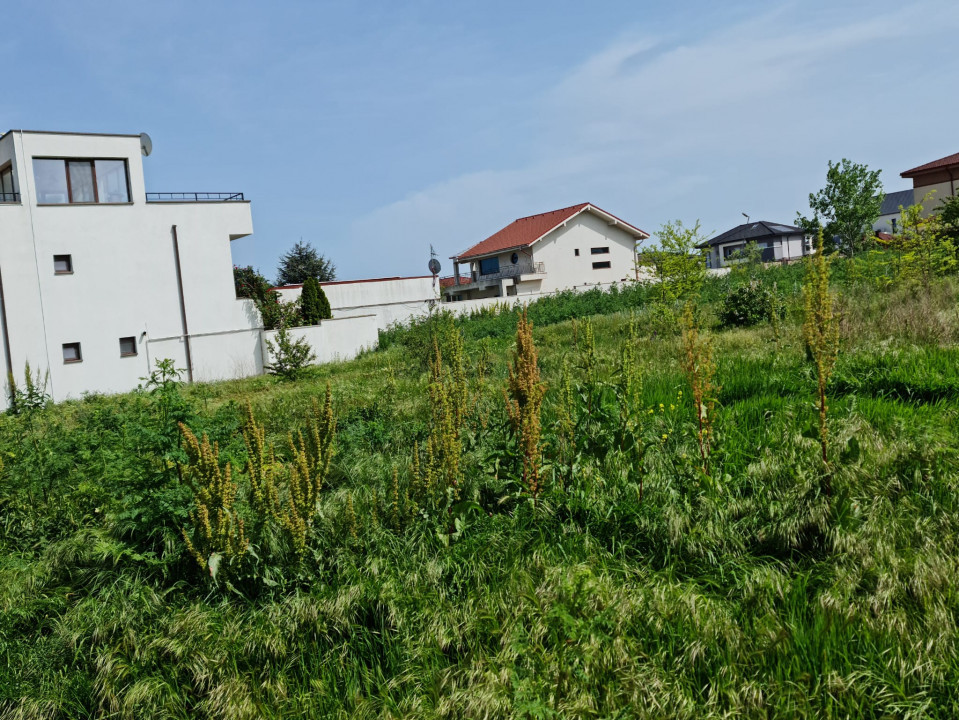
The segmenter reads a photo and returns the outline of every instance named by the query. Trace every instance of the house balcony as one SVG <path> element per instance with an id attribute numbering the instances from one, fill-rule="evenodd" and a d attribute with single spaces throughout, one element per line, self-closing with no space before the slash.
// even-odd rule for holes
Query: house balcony
<path id="1" fill-rule="evenodd" d="M 504 279 L 514 278 L 519 282 L 530 276 L 542 275 L 546 273 L 544 262 L 531 262 L 514 265 L 509 265 L 494 273 L 481 274 L 474 269 L 470 274 L 472 281 L 468 283 L 453 284 L 443 290 L 448 293 L 474 289 L 482 289 L 497 285 Z"/>
<path id="2" fill-rule="evenodd" d="M 173 193 L 169 192 L 151 193 L 146 193 L 146 201 L 149 203 L 195 203 L 218 202 L 245 202 L 244 193 L 197 192 L 185 192 Z"/>

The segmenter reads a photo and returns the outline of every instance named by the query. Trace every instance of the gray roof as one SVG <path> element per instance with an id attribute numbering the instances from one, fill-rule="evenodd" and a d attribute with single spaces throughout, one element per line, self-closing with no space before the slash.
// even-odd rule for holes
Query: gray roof
<path id="1" fill-rule="evenodd" d="M 756 241 L 775 237 L 799 234 L 806 234 L 804 230 L 798 227 L 765 221 L 756 221 L 743 224 L 714 237 L 700 244 L 699 248 L 714 246 L 719 244 L 740 241 Z"/>
<path id="2" fill-rule="evenodd" d="M 899 206 L 908 207 L 914 204 L 914 191 L 910 189 L 885 194 L 880 211 L 880 215 L 899 214 Z"/>

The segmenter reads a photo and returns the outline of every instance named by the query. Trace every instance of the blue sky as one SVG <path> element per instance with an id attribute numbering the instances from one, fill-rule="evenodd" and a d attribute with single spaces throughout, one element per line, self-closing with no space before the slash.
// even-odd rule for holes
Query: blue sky
<path id="1" fill-rule="evenodd" d="M 791 222 L 824 180 L 827 161 L 845 157 L 881 169 L 887 191 L 909 187 L 900 171 L 959 150 L 959 55 L 955 53 L 959 3 L 943 1 L 673 3 L 625 2 L 365 2 L 8 2 L 2 11 L 0 128 L 151 133 L 155 153 L 144 162 L 150 191 L 243 191 L 252 201 L 255 235 L 232 243 L 235 263 L 255 265 L 272 279 L 278 257 L 301 237 L 335 261 L 340 279 L 425 274 L 431 243 L 451 272 L 448 258 L 519 217 L 588 200 L 652 233 L 667 219 L 702 220 L 704 231 L 722 231 L 742 221 L 742 211 L 757 219 Z"/>

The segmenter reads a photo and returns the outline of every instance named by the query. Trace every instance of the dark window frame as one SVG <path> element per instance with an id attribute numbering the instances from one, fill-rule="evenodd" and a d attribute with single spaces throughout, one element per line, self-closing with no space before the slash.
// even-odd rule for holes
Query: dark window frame
<path id="1" fill-rule="evenodd" d="M 54 264 L 54 275 L 71 275 L 74 273 L 71 254 L 56 254 L 53 256 Z M 63 259 L 66 258 L 66 263 L 69 269 L 67 270 L 58 270 L 57 265 L 58 259 Z"/>
<path id="2" fill-rule="evenodd" d="M 120 353 L 120 357 L 134 357 L 138 355 L 136 336 L 119 337 Z M 133 351 L 124 351 L 124 341 L 128 341 L 132 343 Z"/>
<path id="3" fill-rule="evenodd" d="M 594 247 L 590 249 L 591 255 L 609 254 L 610 250 L 609 245 L 604 247 Z"/>
<path id="4" fill-rule="evenodd" d="M 12 160 L 9 160 L 1 165 L 0 166 L 0 200 L 4 200 L 2 196 L 9 195 L 16 197 L 17 191 L 14 182 L 13 164 Z M 2 177 L 8 173 L 10 177 L 10 192 L 6 193 L 3 189 Z"/>
<path id="5" fill-rule="evenodd" d="M 67 203 L 50 203 L 38 202 L 37 206 L 88 205 L 126 205 L 133 204 L 128 157 L 70 157 L 48 156 L 33 156 L 30 161 L 41 160 L 57 160 L 63 162 L 67 191 Z M 96 161 L 114 161 L 123 163 L 126 183 L 127 200 L 119 202 L 99 202 L 99 190 L 96 172 Z M 74 201 L 69 169 L 69 163 L 90 163 L 94 202 L 78 202 Z M 36 182 L 34 178 L 34 189 L 39 197 L 39 192 L 35 189 Z"/>
<path id="6" fill-rule="evenodd" d="M 82 350 L 80 342 L 62 343 L 62 351 L 65 351 L 69 347 L 75 347 L 76 351 L 76 358 L 68 359 L 64 356 L 63 360 L 64 364 L 73 364 L 82 362 Z"/>
<path id="7" fill-rule="evenodd" d="M 593 270 L 602 269 L 611 269 L 611 261 L 597 261 L 592 263 Z"/>

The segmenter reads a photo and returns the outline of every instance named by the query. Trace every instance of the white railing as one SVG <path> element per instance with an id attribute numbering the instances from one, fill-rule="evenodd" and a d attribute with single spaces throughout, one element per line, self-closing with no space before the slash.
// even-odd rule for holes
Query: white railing
<path id="1" fill-rule="evenodd" d="M 533 262 L 529 263 L 508 266 L 494 273 L 482 274 L 472 273 L 474 282 L 500 279 L 514 277 L 529 274 L 545 274 L 545 266 L 543 262 Z"/>

